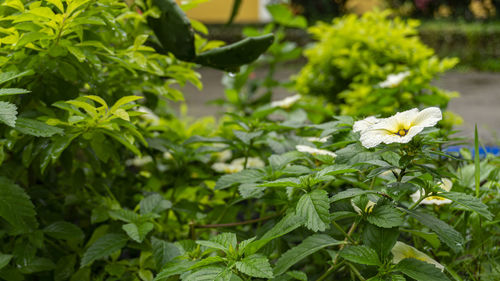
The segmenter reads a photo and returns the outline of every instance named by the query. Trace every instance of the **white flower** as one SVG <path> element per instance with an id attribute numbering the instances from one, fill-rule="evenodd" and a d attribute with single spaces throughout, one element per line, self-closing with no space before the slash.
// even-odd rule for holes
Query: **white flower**
<path id="1" fill-rule="evenodd" d="M 219 162 L 215 163 L 211 166 L 213 170 L 223 173 L 228 173 L 228 174 L 243 171 L 244 167 L 245 158 L 236 158 L 238 159 L 234 159 L 231 163 L 227 163 Z M 260 158 L 254 157 L 249 157 L 247 161 L 247 168 L 261 168 L 265 166 L 265 164 Z"/>
<path id="2" fill-rule="evenodd" d="M 216 153 L 217 160 L 220 162 L 224 162 L 232 158 L 232 151 L 229 149 L 227 149 Z"/>
<path id="3" fill-rule="evenodd" d="M 442 114 L 440 109 L 436 107 L 430 107 L 419 112 L 417 108 L 406 111 L 397 113 L 393 116 L 379 120 L 370 126 L 367 121 L 374 121 L 373 119 L 367 120 L 368 118 L 359 122 L 366 122 L 364 123 L 358 123 L 355 129 L 361 132 L 360 140 L 363 146 L 367 148 L 371 148 L 383 143 L 387 144 L 394 143 L 408 143 L 413 137 L 419 133 L 426 127 L 431 127 L 437 124 L 442 118 Z"/>
<path id="4" fill-rule="evenodd" d="M 424 198 L 420 203 L 420 204 L 433 205 L 439 205 L 448 204 L 452 203 L 452 201 L 446 198 L 438 196 L 431 196 Z M 446 178 L 442 178 L 439 187 L 446 191 L 450 191 L 452 187 L 452 181 Z M 422 195 L 420 190 L 410 195 L 413 201 L 415 202 L 419 201 Z"/>
<path id="5" fill-rule="evenodd" d="M 297 145 L 296 148 L 299 152 L 303 152 L 312 154 L 313 155 L 328 155 L 332 157 L 336 157 L 337 155 L 331 151 L 319 149 L 312 147 L 304 145 Z"/>
<path id="6" fill-rule="evenodd" d="M 364 213 L 368 213 L 368 214 L 372 212 L 374 207 L 376 204 L 376 203 L 372 201 L 368 201 L 365 207 L 363 212 L 351 199 L 351 204 L 355 211 L 360 215 L 362 215 L 364 211 Z"/>
<path id="7" fill-rule="evenodd" d="M 355 122 L 353 126 L 353 132 L 363 131 L 365 130 L 376 123 L 379 122 L 380 119 L 379 119 L 375 117 L 371 116 L 362 120 Z"/>
<path id="8" fill-rule="evenodd" d="M 160 122 L 160 118 L 152 111 L 148 108 L 141 106 L 139 106 L 136 110 L 136 111 L 144 113 L 140 116 L 145 120 L 148 121 L 153 125 L 158 125 Z"/>
<path id="9" fill-rule="evenodd" d="M 442 271 L 444 270 L 444 266 L 439 263 L 424 253 L 411 246 L 399 241 L 398 240 L 390 252 L 393 254 L 393 263 L 396 264 L 402 260 L 406 258 L 412 258 L 423 261 L 427 263 L 432 264 Z"/>
<path id="10" fill-rule="evenodd" d="M 278 101 L 274 101 L 271 103 L 271 107 L 280 107 L 284 109 L 287 109 L 291 107 L 294 103 L 298 101 L 301 97 L 300 95 L 294 95 Z"/>
<path id="11" fill-rule="evenodd" d="M 305 140 L 312 142 L 317 142 L 324 143 L 332 136 L 328 136 L 326 137 L 321 138 L 313 137 L 309 137 Z"/>
<path id="12" fill-rule="evenodd" d="M 141 157 L 134 157 L 136 158 L 126 160 L 126 162 L 125 162 L 127 166 L 134 166 L 138 167 L 143 166 L 153 161 L 152 157 L 148 155 L 147 156 Z"/>
<path id="13" fill-rule="evenodd" d="M 379 83 L 378 86 L 382 88 L 393 88 L 398 86 L 404 79 L 410 75 L 410 71 L 404 71 L 406 72 L 402 72 L 395 74 L 389 74 L 386 79 L 385 81 Z"/>

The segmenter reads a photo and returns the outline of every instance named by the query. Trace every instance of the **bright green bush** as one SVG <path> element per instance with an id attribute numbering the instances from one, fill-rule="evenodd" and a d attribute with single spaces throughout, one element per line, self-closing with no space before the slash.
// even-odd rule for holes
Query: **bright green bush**
<path id="1" fill-rule="evenodd" d="M 339 106 L 339 113 L 357 116 L 364 116 L 376 114 L 386 115 L 394 113 L 398 109 L 407 109 L 419 106 L 426 106 L 433 105 L 445 108 L 450 98 L 454 97 L 458 94 L 448 92 L 431 85 L 430 82 L 440 74 L 457 64 L 457 59 L 438 59 L 434 54 L 433 50 L 427 47 L 419 40 L 417 30 L 418 22 L 413 20 L 405 21 L 399 18 L 389 18 L 389 12 L 367 13 L 362 16 L 350 15 L 333 20 L 332 24 L 320 23 L 308 29 L 317 42 L 304 52 L 308 62 L 296 78 L 296 87 L 299 93 L 324 96 Z M 389 87 L 381 87 L 380 83 L 386 80 L 389 75 L 408 71 L 409 75 L 399 84 Z"/>

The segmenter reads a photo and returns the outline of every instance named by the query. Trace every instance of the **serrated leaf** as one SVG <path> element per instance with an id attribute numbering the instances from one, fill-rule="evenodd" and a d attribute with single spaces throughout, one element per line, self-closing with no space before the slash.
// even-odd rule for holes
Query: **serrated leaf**
<path id="1" fill-rule="evenodd" d="M 406 212 L 412 217 L 419 221 L 422 224 L 428 227 L 438 235 L 442 242 L 446 244 L 455 252 L 460 252 L 463 248 L 464 240 L 460 233 L 453 228 L 449 225 L 437 218 L 431 215 L 416 211 L 403 209 Z"/>
<path id="2" fill-rule="evenodd" d="M 286 274 L 291 277 L 297 280 L 304 281 L 308 281 L 307 275 L 303 272 L 293 270 L 295 271 L 288 271 Z"/>
<path id="3" fill-rule="evenodd" d="M 316 189 L 310 193 L 303 195 L 299 200 L 297 204 L 296 211 L 296 215 L 303 217 L 305 220 L 305 225 L 307 228 L 316 232 L 319 231 L 323 231 L 329 227 L 329 221 L 330 217 L 329 210 L 330 206 L 329 204 L 328 193 L 324 190 L 320 190 Z"/>
<path id="4" fill-rule="evenodd" d="M 71 223 L 63 221 L 59 221 L 51 224 L 43 229 L 44 233 L 50 236 L 58 239 L 69 240 L 83 240 L 84 234 L 82 230 L 77 226 Z"/>
<path id="5" fill-rule="evenodd" d="M 253 139 L 258 137 L 262 135 L 263 133 L 263 131 L 251 132 L 246 132 L 234 130 L 234 134 L 239 140 L 248 145 Z"/>
<path id="6" fill-rule="evenodd" d="M 399 230 L 396 228 L 382 228 L 371 224 L 367 224 L 363 232 L 362 237 L 363 243 L 367 246 L 375 250 L 381 260 L 385 261 L 396 242 L 399 235 Z"/>
<path id="7" fill-rule="evenodd" d="M 164 265 L 163 269 L 161 270 L 153 280 L 154 281 L 161 281 L 165 280 L 171 276 L 180 274 L 186 272 L 190 267 L 196 263 L 195 261 L 183 260 L 184 261 L 176 262 L 170 262 Z"/>
<path id="8" fill-rule="evenodd" d="M 28 259 L 24 259 L 19 263 L 17 265 L 19 271 L 24 274 L 30 274 L 38 272 L 47 271 L 53 270 L 55 267 L 55 265 L 51 260 L 46 258 L 45 258 L 36 257 Z"/>
<path id="9" fill-rule="evenodd" d="M 367 220 L 371 223 L 380 227 L 390 228 L 402 225 L 404 221 L 402 213 L 395 208 L 389 205 L 375 205 L 373 211 L 367 216 Z"/>
<path id="10" fill-rule="evenodd" d="M 406 281 L 405 277 L 402 275 L 396 274 L 398 275 L 393 274 L 391 277 L 391 281 Z"/>
<path id="11" fill-rule="evenodd" d="M 126 209 L 120 209 L 116 210 L 109 210 L 108 213 L 110 217 L 116 220 L 120 220 L 124 222 L 130 223 L 137 222 L 139 221 L 140 217 L 138 214 L 133 211 Z"/>
<path id="12" fill-rule="evenodd" d="M 493 217 L 492 213 L 488 210 L 488 206 L 483 203 L 480 199 L 464 193 L 456 192 L 443 192 L 438 194 L 440 196 L 449 199 L 462 206 L 469 210 L 476 212 L 480 215 L 486 218 L 486 219 L 491 220 Z"/>
<path id="13" fill-rule="evenodd" d="M 38 137 L 49 137 L 53 136 L 57 134 L 62 135 L 64 134 L 64 130 L 55 126 L 51 126 L 43 122 L 37 120 L 24 118 L 20 117 L 17 120 L 15 129 L 21 133 Z"/>
<path id="14" fill-rule="evenodd" d="M 227 188 L 235 184 L 240 183 L 253 183 L 258 181 L 262 178 L 263 174 L 259 171 L 254 169 L 246 169 L 239 172 L 231 174 L 224 175 L 219 178 L 216 183 L 215 188 L 216 190 L 223 189 Z"/>
<path id="15" fill-rule="evenodd" d="M 241 260 L 235 263 L 236 268 L 241 272 L 249 276 L 259 278 L 273 278 L 273 271 L 269 263 L 268 259 L 264 256 L 257 254 L 253 254 L 255 255 L 248 256 Z"/>
<path id="16" fill-rule="evenodd" d="M 416 259 L 410 258 L 401 260 L 396 266 L 394 270 L 399 271 L 412 278 L 416 280 L 435 281 L 444 281 L 449 280 L 443 272 L 433 265 Z"/>
<path id="17" fill-rule="evenodd" d="M 277 276 L 282 274 L 286 271 L 292 266 L 296 263 L 308 256 L 326 247 L 343 244 L 344 242 L 336 240 L 325 234 L 315 234 L 305 239 L 302 243 L 289 250 L 282 255 L 277 261 L 276 265 L 274 269 L 274 275 Z"/>
<path id="18" fill-rule="evenodd" d="M 14 104 L 7 102 L 0 101 L 0 122 L 12 127 L 15 127 L 17 116 L 17 108 Z"/>
<path id="19" fill-rule="evenodd" d="M 365 246 L 347 246 L 339 253 L 341 257 L 349 261 L 354 262 L 359 264 L 372 265 L 380 265 L 381 263 L 378 256 L 377 252 L 373 249 L 369 247 Z"/>
<path id="20" fill-rule="evenodd" d="M 130 238 L 139 243 L 141 243 L 145 239 L 146 235 L 154 229 L 154 224 L 150 222 L 144 222 L 142 223 L 131 223 L 123 225 L 122 228 L 127 234 Z"/>
<path id="21" fill-rule="evenodd" d="M 35 228 L 38 226 L 35 216 L 36 214 L 34 206 L 31 201 L 30 198 L 23 189 L 9 179 L 0 176 L 0 217 L 4 218 L 8 222 L 16 229 L 16 232 L 23 233 Z"/>
<path id="22" fill-rule="evenodd" d="M 436 249 L 439 248 L 440 244 L 441 244 L 437 234 L 428 232 L 421 231 L 415 230 L 403 229 L 401 230 L 412 234 L 413 235 L 417 236 L 422 238 L 431 244 L 432 247 Z"/>
<path id="23" fill-rule="evenodd" d="M 140 201 L 140 213 L 143 214 L 152 213 L 156 213 L 158 214 L 172 207 L 172 203 L 168 200 L 164 199 L 160 194 L 155 193 L 149 195 Z"/>
<path id="24" fill-rule="evenodd" d="M 211 256 L 206 258 L 205 258 L 197 262 L 192 266 L 189 269 L 191 270 L 206 266 L 211 265 L 215 263 L 223 262 L 227 260 L 219 256 Z"/>
<path id="25" fill-rule="evenodd" d="M 348 165 L 340 164 L 334 164 L 336 165 L 331 165 L 319 171 L 318 174 L 322 176 L 324 175 L 328 175 L 332 176 L 341 174 L 358 172 L 359 170 Z"/>
<path id="26" fill-rule="evenodd" d="M 225 270 L 225 268 L 224 267 L 216 266 L 207 266 L 193 272 L 187 273 L 182 275 L 181 278 L 184 281 L 215 281 L 220 278 L 221 278 Z"/>
<path id="27" fill-rule="evenodd" d="M 121 234 L 110 233 L 106 234 L 95 241 L 85 252 L 82 257 L 80 266 L 83 267 L 90 265 L 93 262 L 98 259 L 106 257 L 123 248 L 126 244 L 128 240 L 128 236 Z"/>
<path id="28" fill-rule="evenodd" d="M 76 255 L 70 255 L 66 256 L 62 256 L 58 261 L 54 270 L 54 281 L 62 281 L 67 280 L 74 274 L 76 262 Z"/>
<path id="29" fill-rule="evenodd" d="M 331 203 L 345 199 L 351 198 L 357 196 L 365 194 L 376 193 L 378 192 L 371 190 L 364 190 L 356 188 L 352 188 L 347 190 L 339 192 L 330 198 L 330 203 Z"/>
<path id="30" fill-rule="evenodd" d="M 272 155 L 268 158 L 269 162 L 269 163 L 273 169 L 278 170 L 280 170 L 292 162 L 299 159 L 303 158 L 303 154 L 297 151 L 292 151 L 279 155 Z"/>
<path id="31" fill-rule="evenodd" d="M 156 267 L 159 270 L 167 263 L 173 259 L 181 254 L 179 248 L 175 244 L 152 237 L 151 241 L 152 245 L 153 255 L 155 261 Z"/>
<path id="32" fill-rule="evenodd" d="M 302 187 L 301 182 L 299 179 L 289 177 L 291 178 L 283 178 L 272 181 L 270 181 L 263 183 L 259 184 L 260 187 Z"/>
<path id="33" fill-rule="evenodd" d="M 30 91 L 25 89 L 15 88 L 3 88 L 5 89 L 0 89 L 0 97 L 5 96 L 30 93 Z"/>

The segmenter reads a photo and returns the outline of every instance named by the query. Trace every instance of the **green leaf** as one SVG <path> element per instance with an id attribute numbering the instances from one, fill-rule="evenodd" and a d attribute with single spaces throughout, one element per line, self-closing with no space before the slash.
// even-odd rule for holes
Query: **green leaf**
<path id="1" fill-rule="evenodd" d="M 106 234 L 95 241 L 86 251 L 83 255 L 81 261 L 81 268 L 92 264 L 95 260 L 106 257 L 123 248 L 126 244 L 128 240 L 128 236 L 121 234 L 110 233 Z"/>
<path id="2" fill-rule="evenodd" d="M 17 116 L 17 108 L 14 104 L 7 102 L 0 101 L 0 122 L 12 127 L 15 127 Z"/>
<path id="3" fill-rule="evenodd" d="M 273 4 L 265 6 L 271 15 L 274 21 L 281 25 L 288 27 L 299 28 L 303 29 L 307 27 L 307 23 L 306 19 L 302 16 L 296 16 L 289 10 L 288 5 L 278 4 Z"/>
<path id="4" fill-rule="evenodd" d="M 406 281 L 405 277 L 402 275 L 396 274 L 398 275 L 393 274 L 391 277 L 391 281 Z"/>
<path id="5" fill-rule="evenodd" d="M 296 210 L 296 214 L 301 217 L 305 218 L 305 225 L 307 228 L 316 232 L 326 230 L 329 226 L 329 221 L 330 217 L 329 210 L 330 207 L 328 197 L 328 193 L 324 190 L 320 190 L 316 189 L 310 193 L 303 195 L 299 200 L 297 204 Z"/>
<path id="6" fill-rule="evenodd" d="M 5 96 L 30 93 L 31 91 L 25 89 L 15 88 L 3 88 L 5 89 L 0 89 L 0 97 Z"/>
<path id="7" fill-rule="evenodd" d="M 224 175 L 219 178 L 216 183 L 215 188 L 216 190 L 223 189 L 227 188 L 235 184 L 240 183 L 253 183 L 258 181 L 263 178 L 263 173 L 258 170 L 254 169 L 246 169 L 239 172 L 231 174 Z"/>
<path id="8" fill-rule="evenodd" d="M 12 255 L 4 254 L 0 253 L 0 269 L 1 269 L 7 265 L 9 263 L 13 256 Z"/>
<path id="9" fill-rule="evenodd" d="M 380 265 L 381 263 L 378 256 L 376 251 L 370 247 L 364 246 L 348 246 L 342 250 L 339 254 L 341 257 L 349 261 L 354 262 L 359 264 L 372 265 Z"/>
<path id="10" fill-rule="evenodd" d="M 71 223 L 63 221 L 59 221 L 51 224 L 43 229 L 44 233 L 48 235 L 57 239 L 70 240 L 83 240 L 84 234 L 82 230 L 77 226 Z"/>
<path id="11" fill-rule="evenodd" d="M 410 233 L 413 235 L 417 236 L 422 238 L 431 244 L 432 247 L 436 249 L 439 248 L 440 244 L 441 244 L 437 234 L 433 233 L 415 230 L 403 229 L 401 229 L 402 231 Z"/>
<path id="12" fill-rule="evenodd" d="M 253 62 L 255 60 L 271 46 L 274 41 L 274 34 L 267 34 L 262 36 L 248 37 L 235 43 L 221 47 L 212 49 L 197 55 L 194 61 L 199 64 L 230 72 L 236 72 L 240 66 Z"/>
<path id="13" fill-rule="evenodd" d="M 477 124 L 475 124 L 474 139 L 475 156 L 474 159 L 474 173 L 475 185 L 476 197 L 480 197 L 480 168 L 479 147 L 479 139 L 478 135 Z"/>
<path id="14" fill-rule="evenodd" d="M 249 145 L 252 140 L 262 135 L 263 133 L 263 131 L 250 132 L 245 132 L 241 131 L 233 130 L 235 136 L 242 142 L 247 145 Z"/>
<path id="15" fill-rule="evenodd" d="M 328 175 L 333 176 L 341 174 L 358 172 L 359 170 L 348 165 L 340 164 L 334 164 L 336 165 L 331 165 L 319 171 L 318 174 L 322 176 Z"/>
<path id="16" fill-rule="evenodd" d="M 64 130 L 60 128 L 48 125 L 45 123 L 37 120 L 24 118 L 20 117 L 17 120 L 15 129 L 21 133 L 38 137 L 51 137 L 57 134 L 62 135 L 64 134 Z"/>
<path id="17" fill-rule="evenodd" d="M 151 241 L 152 245 L 153 255 L 157 269 L 160 270 L 165 264 L 181 254 L 179 248 L 172 243 L 168 242 L 152 237 Z"/>
<path id="18" fill-rule="evenodd" d="M 330 203 L 331 203 L 345 199 L 351 198 L 357 196 L 365 194 L 376 193 L 378 192 L 371 190 L 364 190 L 356 188 L 352 188 L 347 190 L 339 192 L 330 198 Z"/>
<path id="19" fill-rule="evenodd" d="M 289 271 L 285 274 L 297 280 L 304 281 L 308 281 L 307 275 L 304 272 L 300 271 Z"/>
<path id="20" fill-rule="evenodd" d="M 404 222 L 404 220 L 401 212 L 395 208 L 389 205 L 375 205 L 373 211 L 367 216 L 367 220 L 371 223 L 380 227 L 390 228 L 402 225 Z"/>
<path id="21" fill-rule="evenodd" d="M 399 271 L 412 278 L 416 280 L 435 281 L 444 281 L 449 280 L 443 272 L 433 265 L 416 259 L 410 258 L 406 258 L 408 259 L 404 259 L 397 264 L 394 270 Z"/>
<path id="22" fill-rule="evenodd" d="M 195 48 L 195 37 L 189 20 L 184 13 L 179 7 L 174 0 L 154 0 L 153 5 L 159 8 L 161 13 L 159 18 L 147 17 L 148 24 L 152 29 L 165 51 L 170 52 L 182 60 L 191 61 L 196 57 Z"/>
<path id="23" fill-rule="evenodd" d="M 67 280 L 74 274 L 76 262 L 76 255 L 69 255 L 67 256 L 62 256 L 58 261 L 55 268 L 54 273 L 54 281 L 62 281 Z"/>
<path id="24" fill-rule="evenodd" d="M 23 189 L 9 179 L 0 176 L 0 217 L 4 218 L 8 222 L 16 229 L 16 232 L 22 233 L 27 232 L 35 228 L 37 228 L 38 224 L 35 217 L 36 213 L 30 198 Z"/>
<path id="25" fill-rule="evenodd" d="M 259 239 L 251 242 L 245 247 L 244 252 L 247 255 L 251 255 L 257 252 L 261 248 L 269 242 L 274 239 L 282 236 L 296 229 L 304 224 L 305 220 L 304 218 L 300 217 L 293 213 L 289 213 L 282 219 L 277 223 Z"/>
<path id="26" fill-rule="evenodd" d="M 437 218 L 431 215 L 411 210 L 402 209 L 406 212 L 412 217 L 419 221 L 422 224 L 428 227 L 438 235 L 442 242 L 446 244 L 454 251 L 458 253 L 463 249 L 464 240 L 460 233 L 453 228 L 449 225 Z"/>
<path id="27" fill-rule="evenodd" d="M 49 259 L 45 258 L 35 257 L 34 258 L 24 259 L 17 265 L 20 272 L 24 274 L 30 274 L 38 272 L 47 271 L 53 270 L 55 268 L 55 264 Z"/>
<path id="28" fill-rule="evenodd" d="M 275 154 L 270 156 L 268 159 L 271 166 L 275 170 L 280 170 L 284 168 L 289 164 L 292 162 L 303 158 L 303 154 L 297 151 L 292 151 L 279 155 Z"/>
<path id="29" fill-rule="evenodd" d="M 9 72 L 0 73 L 0 84 L 2 84 L 11 80 L 25 76 L 32 75 L 35 73 L 32 69 L 26 71 L 20 72 L 9 71 Z"/>
<path id="30" fill-rule="evenodd" d="M 326 247 L 343 244 L 344 242 L 336 240 L 325 234 L 314 234 L 305 239 L 302 243 L 289 250 L 282 255 L 277 261 L 276 265 L 274 269 L 274 275 L 277 276 L 282 274 L 288 270 L 292 266 L 296 263 L 308 256 Z"/>
<path id="31" fill-rule="evenodd" d="M 145 222 L 143 223 L 131 223 L 123 225 L 122 228 L 127 234 L 130 238 L 139 243 L 141 243 L 145 239 L 146 235 L 154 229 L 154 224 L 150 222 Z"/>
<path id="32" fill-rule="evenodd" d="M 492 213 L 488 210 L 488 206 L 483 203 L 480 199 L 464 193 L 458 192 L 443 192 L 438 194 L 440 196 L 449 199 L 466 208 L 467 209 L 475 212 L 489 220 L 493 219 Z"/>
<path id="33" fill-rule="evenodd" d="M 158 274 L 153 280 L 154 281 L 161 281 L 165 280 L 171 276 L 180 274 L 185 272 L 192 266 L 196 263 L 195 261 L 185 260 L 178 262 L 170 262 L 164 265 L 163 269 Z"/>
<path id="34" fill-rule="evenodd" d="M 196 269 L 202 267 L 203 267 L 217 263 L 223 262 L 228 260 L 219 256 L 211 256 L 206 258 L 205 258 L 197 262 L 192 267 L 191 265 L 190 270 Z"/>
<path id="35" fill-rule="evenodd" d="M 399 235 L 399 230 L 396 228 L 383 228 L 370 224 L 366 224 L 365 228 L 362 235 L 363 244 L 375 250 L 381 260 L 381 261 L 385 261 L 396 242 Z"/>
<path id="36" fill-rule="evenodd" d="M 241 272 L 252 277 L 261 278 L 273 278 L 273 271 L 269 263 L 268 259 L 264 256 L 257 254 L 253 254 L 255 255 L 248 256 L 241 260 L 235 263 L 236 268 Z"/>
<path id="37" fill-rule="evenodd" d="M 184 281 L 222 281 L 222 280 L 226 281 L 228 279 L 222 278 L 225 274 L 225 268 L 220 266 L 207 266 L 209 267 L 204 267 L 198 270 L 188 273 L 182 275 L 181 278 Z"/>
<path id="38" fill-rule="evenodd" d="M 160 194 L 155 193 L 149 195 L 140 201 L 140 214 L 154 213 L 158 214 L 172 207 L 172 203 L 168 200 L 164 199 Z"/>
<path id="39" fill-rule="evenodd" d="M 42 174 L 50 163 L 54 163 L 60 156 L 63 152 L 79 134 L 73 134 L 71 135 L 56 136 L 52 138 L 52 142 L 49 146 L 43 153 L 40 166 Z"/>
<path id="40" fill-rule="evenodd" d="M 109 113 L 113 114 L 114 113 L 121 107 L 126 104 L 133 102 L 140 99 L 141 99 L 145 98 L 141 96 L 126 96 L 121 98 L 110 108 Z"/>

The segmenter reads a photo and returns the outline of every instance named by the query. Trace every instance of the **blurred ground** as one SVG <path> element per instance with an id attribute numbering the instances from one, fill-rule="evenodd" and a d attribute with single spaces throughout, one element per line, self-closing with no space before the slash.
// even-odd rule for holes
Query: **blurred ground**
<path id="1" fill-rule="evenodd" d="M 472 72 L 449 72 L 433 83 L 442 88 L 461 93 L 460 97 L 452 100 L 449 105 L 449 110 L 460 115 L 464 120 L 464 124 L 456 128 L 461 131 L 459 135 L 464 136 L 470 139 L 474 138 L 474 124 L 477 123 L 480 137 L 483 144 L 498 144 L 500 135 L 500 73 Z M 204 88 L 201 92 L 189 85 L 183 89 L 188 107 L 188 116 L 198 117 L 210 115 L 219 116 L 223 114 L 223 108 L 206 103 L 212 100 L 224 97 L 224 89 L 221 82 L 223 72 L 202 67 L 199 71 L 202 76 L 202 80 Z M 298 66 L 292 66 L 277 72 L 277 79 L 284 79 L 298 72 Z M 275 92 L 275 98 L 280 99 L 293 93 L 288 93 L 284 90 Z M 256 74 L 263 75 L 264 71 Z"/>

